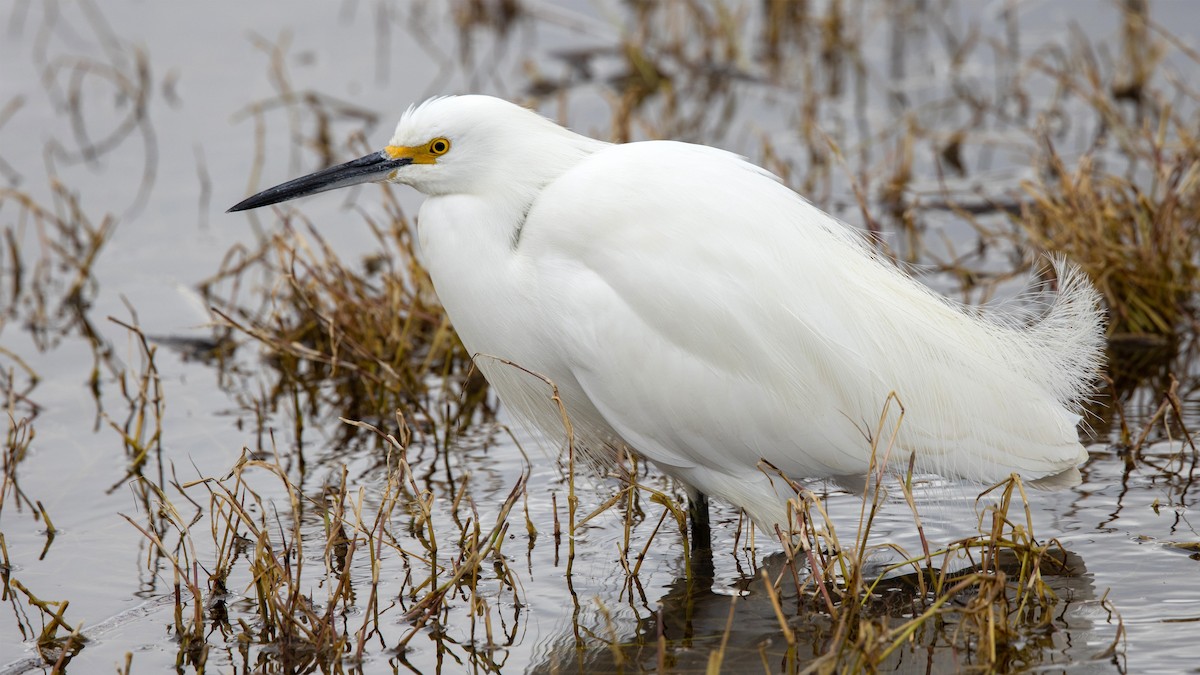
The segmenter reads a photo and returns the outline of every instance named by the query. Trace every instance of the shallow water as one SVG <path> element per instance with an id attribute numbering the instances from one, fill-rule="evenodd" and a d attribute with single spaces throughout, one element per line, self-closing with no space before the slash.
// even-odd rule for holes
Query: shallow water
<path id="1" fill-rule="evenodd" d="M 151 469 L 181 483 L 226 474 L 246 449 L 270 451 L 260 418 L 303 493 L 317 496 L 345 470 L 350 491 L 373 514 L 386 473 L 372 443 L 347 443 L 338 410 L 307 411 L 300 426 L 287 406 L 255 411 L 249 403 L 274 381 L 252 343 L 223 364 L 180 347 L 213 336 L 204 300 L 192 289 L 215 272 L 229 249 L 275 227 L 274 215 L 226 216 L 222 210 L 248 193 L 318 166 L 318 156 L 301 141 L 312 136 L 314 118 L 292 107 L 266 107 L 261 138 L 247 106 L 277 96 L 269 52 L 277 49 L 294 91 L 326 93 L 354 107 L 332 123 L 338 149 L 355 130 L 378 145 L 404 106 L 432 94 L 477 91 L 519 98 L 530 88 L 530 70 L 573 82 L 541 109 L 599 137 L 611 135 L 605 80 L 620 69 L 608 51 L 591 57 L 592 79 L 575 82 L 568 51 L 611 46 L 627 18 L 624 4 L 534 5 L 534 19 L 460 30 L 441 3 L 152 3 L 125 0 L 105 3 L 9 3 L 1 12 L 0 64 L 0 180 L 49 204 L 54 180 L 69 189 L 94 226 L 113 216 L 112 236 L 95 260 L 81 321 L 55 302 L 74 278 L 7 196 L 0 214 L 19 247 L 26 272 L 45 259 L 50 302 L 42 311 L 25 289 L 13 305 L 12 262 L 5 260 L 0 317 L 0 365 L 28 397 L 14 399 L 15 418 L 30 417 L 36 436 L 12 471 L 29 503 L 5 494 L 0 523 L 11 578 L 42 600 L 70 601 L 64 617 L 90 639 L 68 666 L 79 673 L 117 669 L 132 651 L 132 672 L 157 672 L 176 665 L 179 647 L 172 634 L 175 580 L 161 561 L 149 573 L 150 545 L 132 524 L 149 518 L 126 473 L 129 461 L 120 431 L 143 410 L 119 385 L 141 373 L 146 361 L 131 333 L 106 317 L 136 323 L 159 344 L 154 361 L 162 380 L 162 452 Z M 566 540 L 554 541 L 555 505 L 563 515 L 567 489 L 562 463 L 547 460 L 527 437 L 528 464 L 506 434 L 489 424 L 468 432 L 440 457 L 426 437 L 411 461 L 423 487 L 435 494 L 435 520 L 450 528 L 456 486 L 467 486 L 477 522 L 488 524 L 526 469 L 530 488 L 521 506 L 540 535 L 510 532 L 502 551 L 517 574 L 518 588 L 487 588 L 491 640 L 460 602 L 398 652 L 394 647 L 410 626 L 396 612 L 372 640 L 361 670 L 634 671 L 658 667 L 658 632 L 671 641 L 667 666 L 699 671 L 727 629 L 732 598 L 738 597 L 725 667 L 788 669 L 778 621 L 763 595 L 756 565 L 778 571 L 778 548 L 761 542 L 757 557 L 734 542 L 739 516 L 727 506 L 715 505 L 713 559 L 697 559 L 689 579 L 678 532 L 667 526 L 654 539 L 635 582 L 619 569 L 625 524 L 618 508 L 600 515 L 580 531 L 569 576 Z M 1112 421 L 1100 417 L 1080 486 L 1059 492 L 1029 492 L 1039 538 L 1056 537 L 1069 554 L 1071 573 L 1048 580 L 1063 602 L 1052 629 L 1028 647 L 1022 668 L 1180 673 L 1200 661 L 1195 635 L 1200 616 L 1194 453 L 1177 440 L 1154 439 L 1131 471 L 1113 443 Z M 939 100 L 946 87 L 937 27 L 907 27 L 906 69 L 897 75 L 887 40 L 866 41 L 864 94 L 823 110 L 819 122 L 860 140 L 894 124 L 898 114 L 884 81 L 912 107 Z M 702 140 L 761 159 L 763 137 L 785 157 L 820 177 L 795 129 L 795 91 L 743 84 L 680 104 L 691 111 L 736 101 L 729 114 L 631 132 Z M 1021 44 L 1031 49 L 1075 25 L 1114 54 L 1120 14 L 1103 4 L 1082 15 L 1069 0 L 1016 6 Z M 376 192 L 312 199 L 298 205 L 348 258 L 368 252 L 374 241 L 346 200 L 377 214 Z M 0 673 L 45 670 L 28 631 L 44 625 L 22 596 L 10 595 L 0 618 Z M 946 180 L 949 190 L 967 194 L 992 180 L 1014 185 L 1030 163 L 1021 143 L 966 151 L 975 173 Z M 967 487 L 935 490 L 922 508 L 932 531 L 947 539 L 971 533 L 977 516 Z M 884 664 L 902 672 L 947 671 L 971 660 L 925 635 Z M 854 223 L 859 217 L 844 174 L 833 171 L 813 185 L 815 199 Z M 209 667 L 221 672 L 253 671 L 260 654 L 244 656 L 231 636 L 210 635 Z M 890 502 L 874 529 L 874 539 L 919 548 L 906 508 Z M 1152 15 L 1190 44 L 1197 42 L 1200 12 L 1186 3 L 1164 3 Z M 971 3 L 940 15 L 947 25 L 1000 30 L 995 3 Z M 380 597 L 389 603 L 402 593 L 407 566 L 395 555 L 383 558 Z M 794 617 L 801 661 L 819 652 L 829 627 Z M 1130 428 L 1138 430 L 1160 402 L 1152 387 L 1134 394 L 1126 408 Z M 852 529 L 860 496 L 832 489 L 826 500 L 840 523 Z M 580 480 L 581 517 L 609 498 L 614 482 Z M 285 518 L 292 510 L 277 481 L 256 473 L 256 487 Z M 975 233 L 948 215 L 942 224 L 946 249 L 970 244 Z M 1004 69 L 976 49 L 964 70 L 986 83 Z M 225 604 L 248 615 L 249 578 L 234 578 Z M 646 519 L 633 535 L 633 558 L 662 512 L 643 497 Z M 937 190 L 931 158 L 914 161 L 915 190 Z M 988 249 L 974 261 L 985 270 L 1007 265 L 1011 251 Z M 323 542 L 320 514 L 301 514 L 303 537 Z M 1184 398 L 1184 424 L 1200 429 L 1200 400 Z M 958 108 L 934 115 L 949 131 L 965 123 Z M 351 633 L 364 621 L 365 608 L 355 606 L 343 623 Z M 52 537 L 29 506 L 39 501 L 55 525 Z M 260 178 L 248 185 L 257 141 L 264 156 Z M 350 573 L 360 583 L 372 573 L 360 555 Z M 419 196 L 397 190 L 400 203 L 413 214 Z M 315 597 L 329 592 L 317 574 L 308 577 Z M 929 283 L 951 292 L 954 279 L 934 275 Z M 312 569 L 323 570 L 322 551 L 308 549 Z M 195 485 L 181 491 L 202 503 L 207 493 Z M 672 488 L 650 474 L 641 480 L 666 491 Z M 1124 628 L 1115 656 L 1106 650 Z M 32 384 L 20 362 L 39 375 Z"/>

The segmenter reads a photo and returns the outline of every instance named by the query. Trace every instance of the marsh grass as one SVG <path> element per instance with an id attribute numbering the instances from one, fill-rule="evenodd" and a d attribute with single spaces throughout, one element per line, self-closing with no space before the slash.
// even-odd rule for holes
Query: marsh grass
<path id="1" fill-rule="evenodd" d="M 901 411 L 889 429 L 886 408 L 873 437 L 872 461 L 853 539 L 844 543 L 838 536 L 839 525 L 825 509 L 822 498 L 800 484 L 788 480 L 798 495 L 789 505 L 793 520 L 789 532 L 777 531 L 785 550 L 785 562 L 774 578 L 760 569 L 765 592 L 778 620 L 788 649 L 782 657 L 788 672 L 870 672 L 878 669 L 900 650 L 911 646 L 917 633 L 934 634 L 932 645 L 962 648 L 961 663 L 990 672 L 1040 662 L 1040 655 L 1027 651 L 1040 635 L 1053 631 L 1054 611 L 1062 602 L 1044 577 L 1071 573 L 1065 549 L 1057 541 L 1039 542 L 1034 533 L 1033 518 L 1023 483 L 1016 475 L 981 492 L 976 500 L 977 535 L 938 545 L 927 540 L 913 488 L 912 462 L 901 476 L 887 468 L 896 434 L 903 421 L 903 407 L 894 396 L 887 402 Z M 911 514 L 921 550 L 909 553 L 892 542 L 873 543 L 872 527 L 887 500 L 890 487 L 899 490 Z M 811 661 L 795 650 L 798 643 L 781 600 L 783 580 L 791 580 L 795 601 L 792 621 L 810 628 L 817 616 L 828 622 L 819 628 L 821 652 Z M 871 563 L 872 553 L 883 551 L 895 560 L 882 567 Z M 710 656 L 709 671 L 723 659 L 719 650 Z"/>
<path id="2" fill-rule="evenodd" d="M 86 640 L 81 634 L 82 624 L 71 625 L 63 618 L 71 602 L 65 600 L 61 601 L 45 600 L 38 597 L 16 578 L 5 573 L 4 597 L 26 620 L 20 623 L 23 635 L 28 629 L 31 634 L 25 635 L 26 639 L 32 639 L 41 659 L 56 672 L 61 672 L 74 655 L 83 648 Z M 28 610 L 36 610 L 41 626 L 40 630 L 34 630 L 32 619 L 28 617 Z M 18 593 L 24 596 L 24 609 L 16 597 Z"/>
<path id="3" fill-rule="evenodd" d="M 155 360 L 157 346 L 151 344 L 136 323 L 136 313 L 132 324 L 109 317 L 110 321 L 126 329 L 136 344 L 136 353 L 141 363 L 140 372 L 134 373 L 126 369 L 117 382 L 121 398 L 128 404 L 128 411 L 124 420 L 116 420 L 105 411 L 100 413 L 110 427 L 121 437 L 129 463 L 125 475 L 114 484 L 110 491 L 123 486 L 129 479 L 142 476 L 144 471 L 152 462 L 158 473 L 157 484 L 161 487 L 164 482 L 164 463 L 162 457 L 163 417 L 165 404 L 162 383 Z"/>
<path id="4" fill-rule="evenodd" d="M 404 658 L 414 637 L 435 638 L 445 656 L 487 671 L 503 668 L 506 650 L 521 634 L 524 575 L 503 547 L 523 529 L 531 552 L 540 540 L 521 504 L 527 501 L 528 468 L 515 480 L 500 504 L 475 504 L 468 476 L 444 494 L 420 481 L 408 459 L 413 437 L 404 419 L 397 416 L 393 434 L 363 422 L 344 421 L 355 430 L 378 436 L 387 448 L 386 471 L 376 485 L 355 487 L 345 468 L 314 488 L 302 488 L 278 453 L 263 460 L 246 451 L 224 475 L 158 485 L 139 477 L 151 499 L 131 521 L 153 546 L 146 565 L 173 589 L 173 635 L 178 644 L 177 665 L 203 671 L 215 648 L 246 670 L 356 672 L 383 650 L 399 665 L 420 670 Z M 585 604 L 575 593 L 570 562 L 561 568 L 563 588 L 576 606 L 575 647 L 580 663 L 591 662 L 590 651 L 603 648 L 618 667 L 638 668 L 648 660 L 671 666 L 711 639 L 705 658 L 709 672 L 717 672 L 729 654 L 730 631 L 741 607 L 768 604 L 776 617 L 784 644 L 765 648 L 762 656 L 787 672 L 833 672 L 879 668 L 916 643 L 959 652 L 958 661 L 985 670 L 1041 664 L 1039 648 L 1058 629 L 1055 614 L 1062 604 L 1045 578 L 1073 573 L 1060 546 L 1036 539 L 1024 487 L 1015 476 L 981 495 L 978 535 L 935 548 L 922 538 L 923 550 L 912 556 L 888 544 L 871 544 L 871 526 L 890 489 L 900 488 L 920 527 L 910 477 L 890 482 L 881 460 L 863 500 L 855 534 L 845 542 L 819 496 L 799 485 L 782 563 L 760 567 L 751 552 L 752 570 L 737 585 L 746 590 L 730 599 L 724 634 L 681 638 L 658 631 L 650 644 L 621 639 L 603 599 L 594 600 L 604 624 L 591 628 L 582 619 Z M 646 553 L 666 533 L 662 525 L 676 520 L 686 541 L 685 513 L 668 494 L 635 478 L 591 513 L 574 521 L 575 529 L 598 517 L 622 519 L 626 535 L 616 546 L 625 580 L 625 602 L 648 603 L 639 574 Z M 687 604 L 712 581 L 710 551 L 688 553 L 681 582 Z M 871 567 L 869 553 L 882 545 L 899 554 L 886 568 Z M 633 507 L 642 501 L 662 509 Z M 574 541 L 577 529 L 562 532 Z"/>
<path id="5" fill-rule="evenodd" d="M 379 245 L 379 252 L 357 263 L 344 262 L 317 230 L 291 216 L 281 230 L 248 255 L 227 258 L 227 266 L 202 287 L 223 327 L 221 340 L 233 334 L 248 337 L 260 345 L 275 378 L 266 395 L 247 404 L 261 411 L 289 407 L 299 431 L 308 418 L 332 411 L 339 415 L 378 420 L 397 408 L 420 423 L 438 445 L 447 443 L 450 431 L 469 424 L 480 415 L 490 415 L 485 382 L 474 369 L 431 290 L 427 276 L 414 260 L 410 225 L 389 193 L 383 192 L 385 211 L 381 221 L 362 216 Z M 245 303 L 240 294 L 243 277 L 277 280 L 256 302 Z M 338 434 L 345 440 L 363 440 L 345 426 Z M 229 289 L 224 298 L 215 295 L 221 287 Z"/>
<path id="6" fill-rule="evenodd" d="M 95 389 L 98 423 L 102 418 L 121 439 L 128 463 L 123 475 L 109 488 L 109 492 L 128 486 L 145 512 L 152 515 L 143 532 L 157 539 L 168 516 L 150 506 L 162 503 L 158 496 L 165 494 L 167 466 L 163 462 L 161 441 L 164 404 L 162 387 L 155 361 L 156 351 L 136 324 L 136 314 L 131 323 L 110 319 L 130 332 L 133 348 L 141 363 L 137 371 L 121 366 L 109 349 L 103 362 L 118 372 L 118 393 L 128 406 L 128 415 L 122 420 L 112 418 L 101 402 L 99 391 Z M 10 603 L 24 637 L 33 643 L 42 662 L 20 662 L 21 668 L 48 666 L 54 672 L 63 672 L 69 662 L 90 641 L 82 623 L 69 623 L 66 616 L 70 601 L 53 601 L 40 598 L 19 579 L 4 543 L 4 534 L 0 530 L 0 580 L 4 581 L 1 600 Z M 17 418 L 14 395 L 7 395 L 9 428 L 4 450 L 3 483 L 0 489 L 0 514 L 10 500 L 18 511 L 28 510 L 35 521 L 42 522 L 45 543 L 39 558 L 46 559 L 58 532 L 42 502 L 24 494 L 18 483 L 18 467 L 36 438 L 32 417 Z M 35 610 L 41 621 L 41 629 L 35 629 L 31 615 Z M 13 527 L 11 517 L 3 522 L 6 528 Z"/>
<path id="7" fill-rule="evenodd" d="M 69 622 L 66 616 L 70 604 L 69 600 L 47 600 L 38 596 L 20 580 L 20 573 L 10 558 L 4 532 L 0 529 L 0 602 L 7 603 L 16 617 L 22 638 L 33 643 L 42 662 L 57 671 L 64 667 L 84 645 L 86 639 L 82 634 L 82 625 Z M 18 467 L 25 458 L 36 436 L 32 416 L 20 416 L 11 376 L 6 382 L 5 398 L 8 427 L 3 448 L 3 462 L 0 480 L 0 515 L 4 514 L 6 506 L 12 502 L 4 527 L 12 527 L 12 510 L 28 513 L 34 522 L 41 522 L 46 541 L 40 556 L 45 556 L 53 543 L 57 531 L 41 501 L 31 497 L 21 489 L 18 479 Z"/>
<path id="8" fill-rule="evenodd" d="M 830 627 L 820 643 L 825 651 L 810 662 L 795 654 L 796 672 L 860 672 L 877 670 L 915 642 L 933 647 L 961 650 L 960 664 L 990 672 L 1043 662 L 1038 650 L 1048 633 L 1056 632 L 1055 614 L 1063 605 L 1046 578 L 1076 573 L 1068 566 L 1066 551 L 1056 542 L 1039 542 L 1034 535 L 1027 500 L 1019 478 L 1014 477 L 980 494 L 980 500 L 997 490 L 999 499 L 979 509 L 978 534 L 934 548 L 922 537 L 923 550 L 914 556 L 885 543 L 901 560 L 868 574 L 866 554 L 873 548 L 865 539 L 870 527 L 860 525 L 860 539 L 845 548 L 839 545 L 836 528 L 827 522 L 805 551 L 814 552 L 798 573 L 793 567 L 798 558 L 790 558 L 779 578 L 764 580 L 777 585 L 788 575 L 800 590 L 794 622 L 813 623 L 814 613 L 825 616 Z M 819 501 L 801 494 L 805 518 L 824 518 Z M 869 514 L 880 507 L 879 501 L 863 499 Z M 767 592 L 776 607 L 780 593 Z M 776 610 L 782 622 L 786 612 L 780 607 Z M 1022 516 L 1010 513 L 1023 507 Z"/>
<path id="9" fill-rule="evenodd" d="M 1087 157 L 1073 170 L 1068 170 L 1057 155 L 1050 159 L 1059 178 L 1058 185 L 1027 186 L 1032 200 L 1022 208 L 1021 221 L 1037 247 L 1062 252 L 1080 263 L 1106 299 L 1110 318 L 1110 332 L 1114 338 L 1130 340 L 1156 338 L 1176 343 L 1182 334 L 1194 334 L 1198 323 L 1196 286 L 1200 281 L 1200 237 L 1195 233 L 1200 224 L 1200 142 L 1189 149 L 1193 156 L 1164 158 L 1152 169 L 1156 175 L 1146 194 L 1138 185 L 1126 179 L 1097 171 Z"/>
<path id="10" fill-rule="evenodd" d="M 87 314 L 98 287 L 93 272 L 95 261 L 112 235 L 116 220 L 106 216 L 99 224 L 93 222 L 75 194 L 61 184 L 54 182 L 50 196 L 43 202 L 26 192 L 14 189 L 0 189 L 0 211 L 5 217 L 0 254 L 5 266 L 0 268 L 0 293 L 5 297 L 0 309 L 0 329 L 11 322 L 20 322 L 32 337 L 39 350 L 52 349 L 68 334 L 79 334 L 97 346 L 97 362 L 102 360 L 104 350 Z M 32 370 L 17 360 L 22 369 L 32 376 Z M 37 250 L 26 250 L 26 245 L 32 240 Z"/>
<path id="11" fill-rule="evenodd" d="M 410 419 L 431 420 L 443 414 L 450 391 L 463 396 L 445 424 L 422 426 L 451 428 L 485 410 L 485 382 L 475 372 L 432 291 L 428 277 L 416 261 L 411 223 L 389 190 L 382 189 L 379 210 L 357 212 L 378 245 L 376 252 L 356 261 L 344 261 L 321 232 L 297 212 L 286 209 L 279 229 L 249 249 L 240 246 L 230 250 L 217 273 L 200 284 L 200 291 L 218 317 L 218 343 L 238 334 L 261 344 L 277 377 L 264 399 L 246 402 L 259 410 L 260 425 L 265 411 L 289 405 L 297 425 L 322 410 L 353 418 L 386 419 L 392 410 L 402 409 Z M 375 125 L 377 115 L 316 92 L 294 90 L 286 68 L 287 39 L 278 43 L 258 42 L 270 59 L 270 75 L 278 94 L 248 106 L 238 118 L 255 121 L 256 154 L 251 173 L 254 184 L 265 160 L 267 120 L 275 116 L 286 120 L 286 126 L 327 164 L 345 152 L 364 154 L 363 136 Z"/>
<path id="12" fill-rule="evenodd" d="M 1126 54 L 1153 53 L 1106 72 L 1098 64 L 1090 45 L 1077 44 L 1067 53 L 1036 56 L 1032 65 L 1056 81 L 1064 92 L 1085 101 L 1098 121 L 1099 133 L 1084 155 L 1068 165 L 1048 135 L 1043 138 L 1043 178 L 1023 184 L 1027 197 L 1018 217 L 1034 246 L 1063 253 L 1081 264 L 1108 302 L 1111 335 L 1125 339 L 1155 337 L 1177 343 L 1181 335 L 1196 333 L 1200 320 L 1197 290 L 1200 285 L 1200 134 L 1196 134 L 1200 93 L 1186 80 L 1165 81 L 1152 76 L 1154 65 L 1145 59 L 1161 59 L 1171 37 L 1160 26 L 1151 31 L 1144 11 L 1127 13 Z M 1200 66 L 1196 53 L 1182 50 L 1189 68 Z"/>
<path id="13" fill-rule="evenodd" d="M 0 484 L 0 514 L 3 514 L 6 505 L 11 501 L 15 509 L 28 511 L 36 516 L 38 511 L 32 499 L 21 490 L 18 479 L 18 468 L 25 459 L 36 436 L 36 432 L 33 423 L 35 417 L 18 408 L 18 395 L 14 388 L 15 383 L 11 369 L 9 375 L 3 382 L 3 389 L 7 419 L 8 423 L 3 447 L 2 480 Z"/>
<path id="14" fill-rule="evenodd" d="M 142 169 L 139 181 L 126 181 L 137 190 L 125 213 L 134 216 L 143 206 L 157 176 L 157 142 L 146 112 L 153 89 L 147 55 L 115 36 L 100 10 L 89 3 L 83 3 L 79 25 L 72 25 L 66 14 L 50 10 L 38 30 L 41 47 L 32 54 L 47 96 L 54 108 L 69 119 L 70 143 L 48 140 L 44 152 L 46 190 L 39 192 L 17 189 L 23 176 L 14 173 L 8 185 L 0 190 L 0 332 L 15 321 L 30 334 L 38 351 L 52 350 L 65 338 L 76 334 L 91 344 L 95 359 L 90 385 L 97 390 L 103 367 L 115 376 L 120 367 L 110 360 L 109 348 L 90 321 L 89 312 L 99 288 L 94 273 L 96 261 L 114 233 L 118 220 L 111 212 L 97 218 L 78 192 L 59 177 L 62 169 L 84 165 L 95 166 L 134 139 L 141 141 Z M 53 56 L 47 47 L 62 28 L 85 43 L 88 37 L 103 45 L 99 57 L 71 52 Z M 97 101 L 110 101 L 116 123 L 98 134 L 94 123 Z M 0 112 L 0 127 L 26 103 L 18 97 L 8 102 Z M 36 381 L 31 369 L 10 351 L 0 348 L 0 354 L 13 360 Z M 10 30 L 19 30 L 26 15 L 14 14 Z M 0 171 L 8 172 L 12 169 L 0 159 Z"/>
<path id="15" fill-rule="evenodd" d="M 0 248 L 0 334 L 17 326 L 28 334 L 36 351 L 52 351 L 64 340 L 75 336 L 89 345 L 94 362 L 85 379 L 99 413 L 102 409 L 100 383 L 105 374 L 122 372 L 109 344 L 101 337 L 88 315 L 98 287 L 94 274 L 95 262 L 114 231 L 115 220 L 105 216 L 98 225 L 89 218 L 77 195 L 55 180 L 45 201 L 15 188 L 0 189 L 0 215 L 3 225 Z M 24 521 L 15 515 L 26 512 L 45 540 L 38 559 L 46 559 L 58 532 L 40 496 L 26 493 L 19 481 L 20 466 L 34 449 L 37 439 L 36 421 L 42 409 L 36 401 L 36 390 L 42 378 L 19 353 L 0 345 L 0 388 L 7 424 L 4 440 L 0 484 L 0 601 L 10 605 L 23 639 L 33 644 L 41 664 L 59 673 L 86 644 L 82 623 L 68 619 L 69 600 L 48 600 L 21 580 L 21 561 L 11 561 L 3 530 L 16 531 Z"/>
<path id="16" fill-rule="evenodd" d="M 748 554 L 749 571 L 733 582 L 730 597 L 713 594 L 712 551 L 692 551 L 672 589 L 631 639 L 617 634 L 607 599 L 594 600 L 599 623 L 576 631 L 576 641 L 537 672 L 638 672 L 645 669 L 717 672 L 762 668 L 768 672 L 871 672 L 887 670 L 926 650 L 937 667 L 971 668 L 990 673 L 1044 664 L 1066 626 L 1060 616 L 1075 599 L 1058 595 L 1059 579 L 1080 575 L 1081 569 L 1057 541 L 1037 538 L 1025 486 L 1015 476 L 981 493 L 976 503 L 977 535 L 938 544 L 926 540 L 912 486 L 916 478 L 909 472 L 898 477 L 885 467 L 890 434 L 875 446 L 881 458 L 868 478 L 870 489 L 862 493 L 857 523 L 833 516 L 826 510 L 823 496 L 764 467 L 796 490 L 789 533 L 778 532 L 784 552 L 761 561 L 755 552 Z M 580 522 L 584 523 L 615 508 L 633 538 L 617 545 L 626 582 L 621 597 L 632 605 L 649 607 L 639 572 L 642 560 L 628 564 L 632 552 L 649 550 L 664 533 L 663 524 L 684 510 L 640 479 L 622 489 Z M 920 535 L 920 550 L 910 553 L 891 543 L 874 541 L 872 527 L 892 492 L 900 491 Z M 1123 628 L 1119 616 L 1103 598 L 1096 604 L 1110 615 L 1114 642 L 1091 656 L 1099 661 L 1120 651 Z M 748 640 L 739 623 L 759 624 L 771 615 L 778 631 L 770 640 Z M 619 509 L 628 500 L 645 500 L 664 507 L 657 520 L 652 510 Z M 889 562 L 881 565 L 877 553 L 883 552 Z"/>
<path id="17" fill-rule="evenodd" d="M 354 428 L 379 436 L 387 446 L 387 472 L 380 486 L 353 488 L 345 470 L 311 494 L 295 483 L 278 455 L 263 460 L 246 451 L 226 475 L 170 484 L 170 491 L 157 491 L 152 513 L 166 514 L 167 529 L 157 530 L 153 520 L 129 519 L 149 540 L 171 575 L 175 601 L 173 634 L 179 645 L 177 665 L 203 671 L 215 637 L 246 671 L 357 670 L 379 642 L 404 665 L 407 643 L 420 633 L 449 631 L 473 646 L 464 656 L 490 671 L 488 652 L 513 642 L 519 621 L 506 620 L 499 612 L 521 607 L 519 577 L 500 550 L 509 529 L 509 516 L 525 493 L 526 475 L 521 475 L 498 508 L 480 512 L 465 490 L 448 501 L 419 486 L 406 457 L 411 435 L 402 418 L 397 418 L 398 432 L 391 435 L 363 422 L 345 422 Z M 380 581 L 402 573 L 398 591 L 393 581 L 381 592 Z M 149 559 L 152 573 L 162 568 Z"/>

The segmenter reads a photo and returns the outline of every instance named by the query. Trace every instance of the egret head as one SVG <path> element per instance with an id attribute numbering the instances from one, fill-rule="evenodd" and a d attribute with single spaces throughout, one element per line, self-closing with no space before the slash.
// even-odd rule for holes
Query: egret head
<path id="1" fill-rule="evenodd" d="M 497 98 L 480 95 L 438 97 L 407 109 L 387 146 L 375 153 L 286 182 L 258 193 L 230 208 L 229 212 L 257 208 L 324 191 L 369 182 L 391 182 L 409 185 L 428 195 L 471 193 L 519 193 L 531 195 L 602 143 L 571 132 L 529 110 Z"/>

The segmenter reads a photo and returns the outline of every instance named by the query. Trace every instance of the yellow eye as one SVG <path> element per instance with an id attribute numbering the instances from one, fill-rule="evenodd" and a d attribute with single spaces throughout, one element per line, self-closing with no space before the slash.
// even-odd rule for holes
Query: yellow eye
<path id="1" fill-rule="evenodd" d="M 428 147 L 430 154 L 437 156 L 443 155 L 450 150 L 450 141 L 445 138 L 436 138 L 429 142 Z"/>

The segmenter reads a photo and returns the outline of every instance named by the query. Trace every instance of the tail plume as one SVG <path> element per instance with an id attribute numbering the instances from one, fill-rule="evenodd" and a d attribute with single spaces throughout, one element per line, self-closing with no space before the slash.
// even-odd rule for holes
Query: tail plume
<path id="1" fill-rule="evenodd" d="M 1019 361 L 1030 365 L 1029 376 L 1049 390 L 1061 404 L 1077 412 L 1094 392 L 1097 372 L 1102 365 L 1105 340 L 1105 315 L 1099 294 L 1085 273 L 1076 265 L 1056 255 L 1051 260 L 1058 282 L 1058 293 L 1044 315 L 1033 325 L 1023 330 L 1028 338 L 1023 347 L 1029 352 Z"/>

